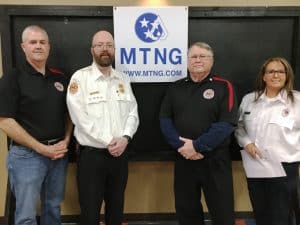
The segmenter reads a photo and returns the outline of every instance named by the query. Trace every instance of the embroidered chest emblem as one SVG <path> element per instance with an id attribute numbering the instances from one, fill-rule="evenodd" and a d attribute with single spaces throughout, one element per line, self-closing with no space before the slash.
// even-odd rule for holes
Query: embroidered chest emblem
<path id="1" fill-rule="evenodd" d="M 289 109 L 287 108 L 285 109 L 283 109 L 281 113 L 282 117 L 287 117 L 289 114 Z"/>
<path id="2" fill-rule="evenodd" d="M 215 93 L 213 89 L 206 89 L 203 93 L 203 97 L 206 99 L 212 99 L 214 97 Z"/>
<path id="3" fill-rule="evenodd" d="M 65 91 L 64 90 L 64 87 L 62 83 L 58 82 L 55 82 L 54 85 L 57 90 L 61 92 Z"/>

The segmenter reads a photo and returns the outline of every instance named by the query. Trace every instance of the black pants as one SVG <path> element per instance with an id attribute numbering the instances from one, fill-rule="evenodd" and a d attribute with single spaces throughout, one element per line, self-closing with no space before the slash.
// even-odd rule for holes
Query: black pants
<path id="1" fill-rule="evenodd" d="M 295 216 L 297 220 L 297 225 L 299 224 L 299 204 L 297 200 L 297 183 L 299 180 L 298 163 L 282 163 L 287 175 L 286 177 L 272 178 L 247 178 L 248 184 L 249 194 L 253 210 L 257 225 L 293 225 L 293 217 Z"/>
<path id="2" fill-rule="evenodd" d="M 297 204 L 295 215 L 296 213 L 296 219 L 297 225 L 300 225 L 300 176 L 299 172 L 300 168 L 300 163 L 298 163 L 298 170 L 297 168 L 298 175 L 296 183 L 297 183 L 297 192 L 296 190 L 298 198 L 297 199 Z"/>
<path id="3" fill-rule="evenodd" d="M 203 209 L 200 201 L 201 199 L 201 189 L 203 191 L 213 225 L 233 225 L 234 223 L 233 191 L 231 161 L 228 151 L 217 151 L 201 160 L 191 161 L 193 160 L 186 160 L 182 158 L 177 159 L 175 163 L 174 183 L 175 201 L 176 212 L 180 225 L 204 225 Z"/>
<path id="4" fill-rule="evenodd" d="M 288 181 L 288 185 L 290 204 L 290 215 L 289 224 L 293 224 L 292 222 L 294 216 L 296 223 L 296 225 L 300 225 L 300 198 L 299 200 L 300 189 L 299 191 L 300 186 L 299 167 L 300 163 L 298 162 L 296 163 L 283 163 L 283 165 L 287 174 Z"/>
<path id="5" fill-rule="evenodd" d="M 121 225 L 122 221 L 124 204 L 124 192 L 126 187 L 128 174 L 128 158 L 125 151 L 120 157 L 115 158 L 110 155 L 107 150 L 90 150 L 90 147 L 82 147 L 79 153 L 77 179 L 78 183 L 79 199 L 81 211 L 81 225 L 99 225 L 100 219 L 100 211 L 103 200 L 105 201 L 105 225 Z"/>

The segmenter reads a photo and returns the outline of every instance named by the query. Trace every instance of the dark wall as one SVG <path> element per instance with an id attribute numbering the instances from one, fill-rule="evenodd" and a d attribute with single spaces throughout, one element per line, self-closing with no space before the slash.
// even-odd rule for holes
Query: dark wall
<path id="1" fill-rule="evenodd" d="M 239 101 L 244 94 L 252 90 L 255 77 L 264 61 L 268 58 L 276 56 L 281 56 L 291 61 L 293 44 L 293 30 L 294 22 L 293 18 L 268 18 L 258 17 L 256 18 L 247 17 L 243 18 L 194 18 L 189 20 L 189 37 L 190 43 L 198 40 L 202 40 L 209 43 L 213 46 L 215 53 L 215 62 L 214 71 L 219 74 L 231 80 L 237 89 Z"/>
<path id="2" fill-rule="evenodd" d="M 209 8 L 189 7 L 189 44 L 198 41 L 205 41 L 213 47 L 215 54 L 215 61 L 214 72 L 232 81 L 235 87 L 239 102 L 243 95 L 253 89 L 254 80 L 262 63 L 269 57 L 282 56 L 290 60 L 297 74 L 300 68 L 299 53 L 299 26 L 300 8 Z M 48 32 L 51 44 L 51 52 L 49 64 L 64 71 L 70 75 L 78 69 L 91 64 L 90 47 L 92 35 L 100 29 L 106 29 L 113 33 L 113 7 L 107 7 L 22 6 L 0 6 L 0 26 L 2 37 L 2 49 L 4 73 L 13 66 L 18 65 L 25 59 L 19 45 L 21 41 L 21 32 L 27 25 L 36 24 L 42 25 Z M 161 101 L 168 83 L 133 83 L 132 85 L 138 102 L 141 124 L 130 147 L 134 160 L 167 160 L 172 158 L 173 152 L 163 139 L 159 127 L 158 115 Z M 233 141 L 232 150 L 234 159 L 239 159 L 238 147 Z M 296 88 L 300 88 L 300 78 L 296 76 Z"/>

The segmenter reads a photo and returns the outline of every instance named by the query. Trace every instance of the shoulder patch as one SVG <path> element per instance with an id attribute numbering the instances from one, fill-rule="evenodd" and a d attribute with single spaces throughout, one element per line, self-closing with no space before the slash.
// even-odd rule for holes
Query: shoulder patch
<path id="1" fill-rule="evenodd" d="M 50 72 L 53 72 L 51 73 L 59 75 L 63 75 L 65 74 L 61 71 L 53 68 L 48 68 Z"/>
<path id="2" fill-rule="evenodd" d="M 70 83 L 69 88 L 69 92 L 72 94 L 76 94 L 79 88 L 78 82 L 75 80 L 74 80 Z"/>

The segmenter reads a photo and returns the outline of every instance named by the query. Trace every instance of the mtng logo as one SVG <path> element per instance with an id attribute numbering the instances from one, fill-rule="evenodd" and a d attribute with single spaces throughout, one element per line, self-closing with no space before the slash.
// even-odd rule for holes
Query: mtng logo
<path id="1" fill-rule="evenodd" d="M 151 13 L 145 13 L 143 14 L 137 18 L 135 25 L 135 31 L 138 38 L 144 42 L 150 43 L 156 41 L 165 39 L 167 36 L 167 31 L 161 19 L 158 15 Z"/>
<path id="2" fill-rule="evenodd" d="M 182 54 L 179 48 L 156 47 L 152 47 L 151 43 L 159 40 L 166 39 L 167 35 L 166 29 L 162 22 L 161 18 L 157 15 L 152 13 L 143 13 L 136 21 L 135 26 L 135 30 L 138 38 L 144 42 L 145 46 L 137 48 L 133 47 L 129 48 L 120 48 L 120 64 L 129 64 L 136 65 L 134 64 L 144 65 L 148 64 L 161 65 L 165 65 L 170 64 L 177 65 L 182 63 Z"/>

